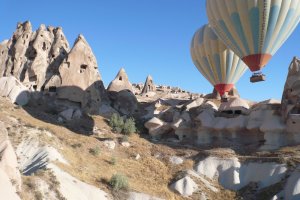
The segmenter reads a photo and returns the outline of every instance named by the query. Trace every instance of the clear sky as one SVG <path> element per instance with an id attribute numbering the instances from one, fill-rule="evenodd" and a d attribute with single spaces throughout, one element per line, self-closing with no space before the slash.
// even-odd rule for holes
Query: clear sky
<path id="1" fill-rule="evenodd" d="M 195 31 L 200 27 L 208 22 L 205 9 L 205 0 L 84 0 L 53 0 L 49 1 L 41 0 L 0 0 L 0 41 L 10 37 L 14 31 L 18 21 L 30 20 L 35 30 L 41 24 L 57 26 L 62 26 L 69 43 L 73 44 L 78 34 L 82 33 L 90 44 L 97 59 L 100 72 L 106 87 L 113 78 L 120 68 L 124 67 L 132 83 L 144 82 L 147 75 L 152 74 L 155 84 L 177 86 L 193 92 L 208 93 L 212 91 L 212 87 L 197 70 L 193 64 L 190 55 L 190 41 Z M 300 28 L 298 27 L 289 39 L 273 58 L 264 71 L 267 76 L 267 82 L 253 84 L 249 83 L 250 71 L 246 73 L 236 85 L 243 99 L 262 100 L 272 98 L 280 99 L 287 73 L 288 67 L 293 57 L 300 55 Z"/>

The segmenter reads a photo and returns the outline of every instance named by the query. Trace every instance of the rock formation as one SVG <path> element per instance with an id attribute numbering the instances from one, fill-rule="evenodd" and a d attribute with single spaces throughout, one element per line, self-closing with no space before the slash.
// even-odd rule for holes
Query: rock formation
<path id="1" fill-rule="evenodd" d="M 109 96 L 110 99 L 112 103 L 112 107 L 118 111 L 122 114 L 127 115 L 132 115 L 136 112 L 138 111 L 138 102 L 136 97 L 133 92 L 134 91 L 132 85 L 129 80 L 124 68 L 121 68 L 114 80 L 110 83 L 107 89 Z"/>
<path id="2" fill-rule="evenodd" d="M 22 106 L 27 104 L 29 101 L 29 93 L 26 87 L 22 85 L 22 83 L 14 77 L 12 76 L 8 77 L 1 77 L 0 80 L 0 96 L 4 97 L 8 97 L 12 103 L 15 103 Z"/>
<path id="3" fill-rule="evenodd" d="M 91 113 L 99 113 L 99 108 L 101 103 L 107 101 L 106 92 L 99 73 L 96 59 L 89 45 L 82 35 L 77 38 L 71 51 L 70 52 L 69 44 L 63 32 L 61 27 L 54 27 L 41 25 L 37 31 L 32 31 L 31 23 L 27 21 L 23 23 L 18 23 L 17 28 L 11 39 L 4 41 L 0 44 L 0 77 L 5 76 L 13 76 L 30 90 L 45 93 L 55 93 L 59 99 L 67 100 L 71 102 L 79 103 L 81 108 L 86 112 Z"/>
<path id="4" fill-rule="evenodd" d="M 110 83 L 107 89 L 108 92 L 119 92 L 123 90 L 128 90 L 132 92 L 133 92 L 132 84 L 130 82 L 124 68 L 121 68 L 114 80 Z"/>
<path id="5" fill-rule="evenodd" d="M 79 35 L 72 49 L 59 68 L 59 74 L 61 78 L 61 85 L 57 88 L 57 92 L 58 98 L 62 99 L 66 99 L 71 101 L 80 103 L 82 108 L 86 111 L 92 113 L 97 113 L 101 103 L 101 97 L 104 97 L 105 93 L 105 89 L 99 73 L 97 64 L 96 59 L 91 49 L 83 36 Z M 48 86 L 51 87 L 56 87 L 54 86 Z"/>
<path id="6" fill-rule="evenodd" d="M 142 94 L 145 94 L 149 92 L 155 92 L 156 90 L 156 86 L 154 85 L 152 77 L 149 75 L 148 75 L 145 82 L 142 92 Z"/>
<path id="7" fill-rule="evenodd" d="M 4 125 L 1 121 L 0 126 L 0 178 L 1 176 L 0 181 L 1 185 L 0 189 L 1 193 L 1 197 L 6 199 L 19 199 L 16 193 L 14 192 L 22 190 L 21 189 L 21 176 L 19 171 L 18 168 L 17 158 L 14 150 L 10 141 L 8 137 L 8 133 Z M 6 190 L 2 190 L 2 189 L 6 188 Z"/>
<path id="8" fill-rule="evenodd" d="M 291 63 L 289 69 L 286 82 L 284 88 L 281 105 L 281 114 L 287 125 L 287 128 L 289 132 L 295 132 L 295 133 L 299 132 L 300 124 L 300 61 L 299 59 L 295 57 Z"/>

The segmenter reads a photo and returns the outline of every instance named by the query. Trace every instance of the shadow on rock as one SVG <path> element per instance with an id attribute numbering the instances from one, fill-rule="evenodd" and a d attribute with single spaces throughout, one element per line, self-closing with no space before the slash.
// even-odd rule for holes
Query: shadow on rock
<path id="1" fill-rule="evenodd" d="M 45 122 L 53 124 L 64 127 L 78 134 L 90 135 L 93 134 L 94 122 L 93 118 L 88 114 L 95 114 L 99 113 L 99 109 L 102 103 L 107 102 L 106 94 L 100 94 L 99 92 L 95 92 L 97 89 L 97 82 L 96 82 L 85 90 L 75 86 L 51 88 L 40 92 L 30 92 L 30 99 L 29 103 L 25 106 L 22 107 L 27 113 L 36 118 Z M 22 91 L 19 95 L 20 97 L 24 95 Z"/>

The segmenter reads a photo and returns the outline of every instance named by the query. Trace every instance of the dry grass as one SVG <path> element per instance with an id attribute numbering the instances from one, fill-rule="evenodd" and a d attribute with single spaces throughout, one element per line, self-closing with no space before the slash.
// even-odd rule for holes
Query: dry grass
<path id="1" fill-rule="evenodd" d="M 49 144 L 58 149 L 59 151 L 70 164 L 69 166 L 59 163 L 55 163 L 61 168 L 82 181 L 94 185 L 111 194 L 112 190 L 108 183 L 111 177 L 117 173 L 123 174 L 128 177 L 130 190 L 145 193 L 169 200 L 177 200 L 186 199 L 171 191 L 168 187 L 175 176 L 182 171 L 193 168 L 194 162 L 191 158 L 199 153 L 199 151 L 190 149 L 170 147 L 165 145 L 157 144 L 152 143 L 136 134 L 127 138 L 132 147 L 126 148 L 117 143 L 121 140 L 122 135 L 112 133 L 104 118 L 100 116 L 92 116 L 95 125 L 103 134 L 88 136 L 77 134 L 64 127 L 46 122 L 33 117 L 21 108 L 16 109 L 9 103 L 2 103 L 1 107 L 0 120 L 8 123 L 8 116 L 19 120 L 19 127 L 12 127 L 10 133 L 15 147 L 21 140 L 22 131 L 31 126 L 39 129 L 43 134 L 43 130 L 51 132 L 55 137 L 50 138 L 41 134 L 39 139 L 46 144 Z M 216 194 L 209 190 L 199 183 L 203 191 L 208 195 L 209 199 L 222 200 L 237 199 L 236 193 L 223 189 L 215 182 L 215 186 L 221 191 Z M 168 159 L 173 155 L 186 157 L 184 163 L 176 166 L 170 163 Z M 106 139 L 112 139 L 117 142 L 116 150 L 110 150 L 104 146 L 102 141 Z M 227 157 L 236 153 L 222 149 L 216 149 L 210 154 Z M 22 192 L 23 199 L 35 199 L 35 194 L 28 192 Z M 297 149 L 291 148 L 283 150 L 283 153 L 288 154 L 299 153 Z M 34 177 L 22 177 L 24 184 L 34 181 Z M 97 146 L 100 149 L 96 156 L 90 153 L 90 149 L 95 149 Z M 142 157 L 138 160 L 134 159 L 138 153 Z M 113 166 L 111 162 L 112 158 L 116 158 L 116 162 Z M 49 180 L 52 178 L 47 175 L 43 179 Z M 192 198 L 197 198 L 199 194 L 195 194 Z M 24 191 L 28 191 L 27 185 Z M 26 126 L 21 125 L 26 123 Z"/>

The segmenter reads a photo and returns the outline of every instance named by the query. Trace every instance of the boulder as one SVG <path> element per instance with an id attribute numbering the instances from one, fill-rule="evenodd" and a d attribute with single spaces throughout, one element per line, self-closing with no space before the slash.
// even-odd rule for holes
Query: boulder
<path id="1" fill-rule="evenodd" d="M 188 197 L 192 195 L 198 190 L 198 186 L 189 176 L 185 176 L 185 177 L 177 181 L 171 185 L 171 188 L 177 192 L 181 195 L 185 197 Z"/>
<path id="2" fill-rule="evenodd" d="M 145 82 L 142 92 L 142 94 L 145 94 L 149 92 L 155 92 L 156 90 L 156 86 L 154 85 L 152 77 L 149 75 L 148 75 Z"/>
<path id="3" fill-rule="evenodd" d="M 116 143 L 112 140 L 105 140 L 104 143 L 104 147 L 105 145 L 108 149 L 113 150 L 115 149 Z"/>
<path id="4" fill-rule="evenodd" d="M 177 156 L 171 156 L 169 160 L 172 164 L 178 165 L 183 163 L 184 160 L 181 158 Z"/>
<path id="5" fill-rule="evenodd" d="M 236 191 L 242 188 L 252 182 L 257 183 L 260 189 L 267 187 L 276 183 L 280 182 L 283 177 L 285 177 L 287 170 L 286 164 L 279 164 L 271 162 L 267 162 L 263 163 L 257 162 L 241 163 L 236 157 L 228 158 L 208 157 L 196 164 L 195 170 L 199 175 L 203 175 L 210 179 L 217 179 L 218 181 L 224 188 Z"/>
<path id="6" fill-rule="evenodd" d="M 64 119 L 68 121 L 72 119 L 73 114 L 74 110 L 72 108 L 68 108 L 70 109 L 65 110 L 60 113 L 59 112 L 59 116 L 63 117 Z"/>
<path id="7" fill-rule="evenodd" d="M 154 137 L 159 136 L 170 131 L 172 129 L 169 124 L 164 122 L 158 118 L 154 117 L 145 123 L 145 126 L 148 130 L 150 135 Z"/>
<path id="8" fill-rule="evenodd" d="M 198 98 L 194 100 L 193 100 L 187 104 L 185 106 L 186 111 L 188 111 L 193 108 L 198 107 L 202 105 L 204 103 L 205 99 L 200 97 L 201 98 Z"/>
<path id="9" fill-rule="evenodd" d="M 108 92 L 119 92 L 123 90 L 128 90 L 132 92 L 133 92 L 133 88 L 131 83 L 130 83 L 127 75 L 124 68 L 121 68 L 114 80 L 110 83 L 107 89 Z"/>
<path id="10" fill-rule="evenodd" d="M 131 115 L 135 114 L 138 110 L 138 102 L 136 96 L 129 90 L 123 90 L 116 93 L 111 93 L 109 94 L 112 102 L 113 108 L 121 113 L 121 114 L 126 115 Z"/>
<path id="11" fill-rule="evenodd" d="M 26 87 L 22 85 L 22 83 L 14 77 L 12 76 L 8 77 L 1 77 L 0 80 L 0 95 L 3 97 L 8 97 L 12 103 L 15 103 L 22 106 L 26 105 L 29 101 L 30 97 L 29 98 L 29 93 Z"/>
<path id="12" fill-rule="evenodd" d="M 242 114 L 246 114 L 249 108 L 250 108 L 248 104 L 245 100 L 242 99 L 237 97 L 232 97 L 234 98 L 228 98 L 230 99 L 226 102 L 222 102 L 219 108 L 219 111 L 224 112 L 231 112 L 233 114 L 237 113 Z"/>

